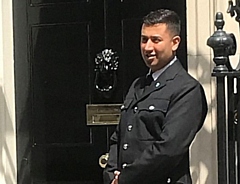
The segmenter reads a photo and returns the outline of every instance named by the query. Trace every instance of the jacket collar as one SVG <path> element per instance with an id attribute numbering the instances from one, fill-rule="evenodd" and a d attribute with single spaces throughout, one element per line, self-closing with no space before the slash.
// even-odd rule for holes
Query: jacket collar
<path id="1" fill-rule="evenodd" d="M 164 73 L 165 70 L 173 64 L 174 64 L 174 63 L 177 59 L 176 55 L 168 64 L 159 70 L 155 71 L 157 72 L 152 73 L 152 76 L 155 81 L 162 73 Z M 150 69 L 148 75 L 152 72 L 151 71 Z"/>
<path id="2" fill-rule="evenodd" d="M 150 86 L 144 91 L 144 88 L 145 76 L 140 78 L 138 82 L 136 83 L 135 88 L 135 97 L 137 100 L 137 102 L 141 100 L 147 96 L 151 93 L 157 90 L 159 90 L 165 86 L 166 86 L 167 81 L 174 79 L 178 72 L 182 69 L 183 69 L 182 65 L 178 59 L 174 62 L 174 63 L 163 72 L 156 80 L 152 82 Z"/>

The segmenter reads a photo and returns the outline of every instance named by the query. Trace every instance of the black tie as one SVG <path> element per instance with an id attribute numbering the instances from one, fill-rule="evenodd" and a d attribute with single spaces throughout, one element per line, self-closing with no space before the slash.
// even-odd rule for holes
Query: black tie
<path id="1" fill-rule="evenodd" d="M 151 84 L 153 80 L 152 74 L 150 74 L 146 76 L 145 86 L 144 91 L 148 90 L 147 89 L 147 87 L 148 89 Z"/>

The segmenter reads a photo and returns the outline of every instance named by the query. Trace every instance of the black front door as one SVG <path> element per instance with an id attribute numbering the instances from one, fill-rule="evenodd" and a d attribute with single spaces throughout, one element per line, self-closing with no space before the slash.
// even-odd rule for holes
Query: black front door
<path id="1" fill-rule="evenodd" d="M 180 15 L 183 24 L 182 39 L 178 55 L 186 68 L 186 22 L 185 18 L 186 10 L 185 0 L 91 0 L 27 0 L 23 1 L 13 0 L 14 14 L 15 71 L 16 89 L 17 147 L 18 171 L 18 184 L 102 184 L 102 169 L 98 163 L 99 157 L 108 151 L 108 140 L 115 126 L 87 126 L 86 111 L 86 104 L 121 104 L 130 84 L 137 76 L 146 74 L 147 70 L 141 58 L 139 46 L 141 19 L 147 12 L 160 8 L 169 8 L 174 10 Z M 95 57 L 105 48 L 112 49 L 119 58 L 119 67 L 117 71 L 117 85 L 110 97 L 100 96 L 94 86 L 95 74 Z"/>

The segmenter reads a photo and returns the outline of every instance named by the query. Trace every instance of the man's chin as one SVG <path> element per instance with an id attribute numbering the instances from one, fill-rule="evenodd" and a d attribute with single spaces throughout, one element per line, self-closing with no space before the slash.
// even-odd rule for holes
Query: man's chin
<path id="1" fill-rule="evenodd" d="M 154 60 L 145 59 L 145 62 L 148 67 L 154 66 L 155 64 Z"/>
<path id="2" fill-rule="evenodd" d="M 150 70 L 151 68 L 151 71 L 155 71 L 157 67 L 156 65 L 151 64 L 147 64 L 147 66 Z"/>
<path id="3" fill-rule="evenodd" d="M 147 65 L 149 68 L 155 68 L 157 66 L 155 62 L 153 61 L 149 61 Z"/>

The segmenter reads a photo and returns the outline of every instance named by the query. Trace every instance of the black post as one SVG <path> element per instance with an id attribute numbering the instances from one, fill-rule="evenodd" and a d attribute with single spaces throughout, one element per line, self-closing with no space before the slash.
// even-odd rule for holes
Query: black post
<path id="1" fill-rule="evenodd" d="M 228 128 L 227 133 L 228 131 L 228 149 L 227 147 L 228 153 L 228 158 L 229 162 L 228 163 L 229 171 L 228 176 L 229 174 L 229 183 L 231 184 L 235 184 L 236 182 L 236 149 L 235 151 L 236 144 L 235 146 L 236 140 L 236 131 L 234 115 L 235 109 L 236 109 L 235 104 L 234 84 L 234 77 L 230 76 L 228 76 L 227 79 L 227 93 L 228 99 L 227 97 L 228 105 L 227 126 Z"/>
<path id="2" fill-rule="evenodd" d="M 236 148 L 235 144 L 236 142 L 234 118 L 235 105 L 234 98 L 234 78 L 238 78 L 240 76 L 240 72 L 233 69 L 231 66 L 229 59 L 229 55 L 234 55 L 236 52 L 236 40 L 234 34 L 227 34 L 223 29 L 224 24 L 223 15 L 220 11 L 216 15 L 215 25 L 217 29 L 212 36 L 208 40 L 206 44 L 212 48 L 214 52 L 214 56 L 213 60 L 216 65 L 213 70 L 212 76 L 216 77 L 217 85 L 217 134 L 218 168 L 218 184 L 237 184 L 236 175 L 236 154 L 235 150 Z M 227 92 L 226 94 L 225 89 Z"/>
<path id="3" fill-rule="evenodd" d="M 228 184 L 228 180 L 227 163 L 227 150 L 226 123 L 226 111 L 225 98 L 222 97 L 225 97 L 225 77 L 223 76 L 221 77 L 217 77 L 217 140 L 218 164 L 218 184 Z"/>
<path id="4" fill-rule="evenodd" d="M 236 127 L 237 131 L 236 130 L 237 137 L 236 135 L 237 139 L 237 155 L 238 159 L 237 170 L 237 181 L 239 184 L 240 180 L 240 163 L 239 165 L 240 160 L 239 162 L 240 156 L 240 128 L 239 121 L 240 123 L 239 119 L 240 105 L 240 95 L 239 97 L 240 91 L 240 77 L 238 77 L 237 80 L 237 91 L 239 92 L 237 98 L 237 111 L 235 115 L 236 117 L 237 129 Z"/>

